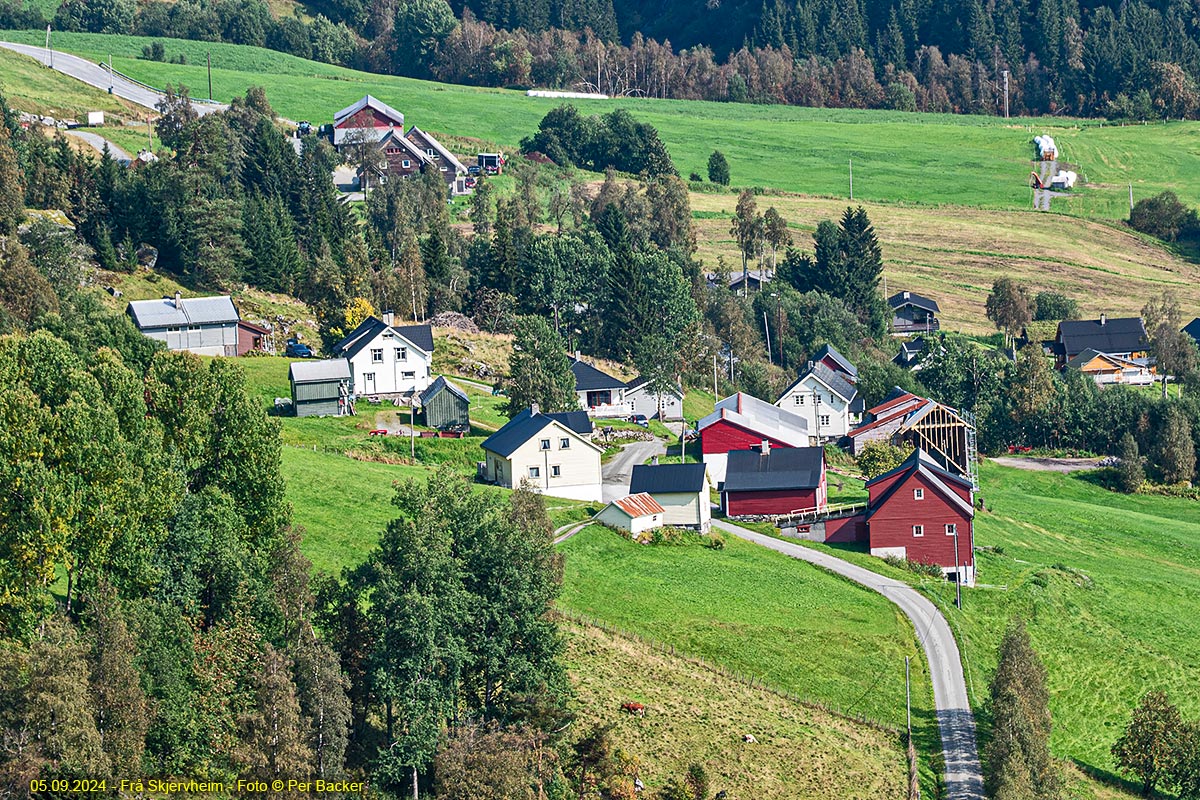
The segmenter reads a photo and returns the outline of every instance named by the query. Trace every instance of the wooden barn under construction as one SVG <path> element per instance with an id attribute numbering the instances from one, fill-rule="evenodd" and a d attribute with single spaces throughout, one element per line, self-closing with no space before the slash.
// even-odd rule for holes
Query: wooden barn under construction
<path id="1" fill-rule="evenodd" d="M 848 433 L 851 454 L 857 454 L 869 442 L 884 442 L 896 445 L 908 444 L 923 451 L 946 469 L 969 479 L 974 488 L 978 489 L 978 465 L 975 421 L 972 414 L 897 389 L 881 404 L 867 411 L 864 423 Z"/>

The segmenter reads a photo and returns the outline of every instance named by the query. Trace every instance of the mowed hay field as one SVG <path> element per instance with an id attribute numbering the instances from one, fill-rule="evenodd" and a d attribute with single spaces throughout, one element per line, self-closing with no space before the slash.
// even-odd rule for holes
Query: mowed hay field
<path id="1" fill-rule="evenodd" d="M 786 800 L 826 798 L 833 800 L 898 800 L 906 796 L 907 766 L 899 736 L 828 713 L 731 680 L 715 672 L 642 643 L 591 627 L 570 623 L 565 626 L 568 646 L 567 664 L 576 692 L 577 731 L 591 724 L 613 724 L 615 740 L 623 751 L 637 758 L 647 794 L 662 787 L 669 778 L 682 776 L 690 763 L 701 763 L 708 773 L 712 792 L 725 791 L 729 800 Z M 646 706 L 645 716 L 638 717 L 622 711 L 621 704 L 633 701 Z M 754 736 L 756 743 L 743 742 L 745 733 Z"/>
<path id="2" fill-rule="evenodd" d="M 1034 290 L 1058 290 L 1078 300 L 1084 316 L 1136 316 L 1151 297 L 1169 289 L 1179 297 L 1189 319 L 1192 309 L 1200 313 L 1200 268 L 1116 223 L 1092 221 L 1030 211 L 990 211 L 960 207 L 928 208 L 854 201 L 866 208 L 882 245 L 888 293 L 909 290 L 935 298 L 940 305 L 943 328 L 976 333 L 994 332 L 985 315 L 985 299 L 996 277 L 1014 277 Z M 720 255 L 731 270 L 740 269 L 740 253 L 729 231 L 737 195 L 692 193 L 691 200 L 701 256 L 710 271 Z M 774 205 L 788 222 L 795 247 L 811 253 L 813 231 L 822 219 L 838 220 L 850 202 L 792 195 L 766 195 L 755 198 L 760 211 Z"/>
<path id="3" fill-rule="evenodd" d="M 847 196 L 849 163 L 853 159 L 856 199 L 1019 209 L 1029 205 L 1028 177 L 1033 133 L 1052 133 L 1060 143 L 1064 156 L 1093 187 L 1080 192 L 1081 198 L 1055 205 L 1073 214 L 1118 218 L 1127 214 L 1127 181 L 1139 198 L 1169 188 L 1194 205 L 1200 198 L 1200 123 L 1119 127 L 1094 122 L 1057 119 L 1008 121 L 997 118 L 625 98 L 606 101 L 577 101 L 585 112 L 601 113 L 621 106 L 658 128 L 681 174 L 704 173 L 707 156 L 716 148 L 728 155 L 735 186 L 755 185 L 830 197 Z M 563 101 L 528 97 L 519 92 L 448 85 L 372 74 L 317 63 L 259 48 L 164 39 L 168 57 L 187 56 L 186 66 L 138 59 L 149 37 L 57 33 L 54 46 L 100 61 L 112 55 L 116 69 L 153 85 L 186 83 L 196 96 L 207 95 L 206 55 L 212 53 L 214 98 L 226 101 L 253 86 L 264 86 L 277 112 L 292 120 L 330 121 L 334 112 L 369 92 L 404 112 L 407 121 L 434 132 L 480 139 L 513 149 L 522 137 L 532 134 L 543 114 Z M 36 44 L 44 43 L 44 31 L 4 31 L 0 39 Z"/>

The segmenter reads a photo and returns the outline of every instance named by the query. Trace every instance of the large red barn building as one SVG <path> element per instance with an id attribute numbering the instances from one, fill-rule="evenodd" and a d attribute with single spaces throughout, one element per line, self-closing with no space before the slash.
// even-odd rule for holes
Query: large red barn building
<path id="1" fill-rule="evenodd" d="M 715 485 L 725 480 L 728 453 L 759 447 L 765 440 L 773 448 L 807 447 L 811 444 L 806 419 L 744 393 L 737 393 L 718 402 L 713 413 L 700 420 L 698 425 L 704 462 Z"/>
<path id="2" fill-rule="evenodd" d="M 958 575 L 964 584 L 975 585 L 975 568 L 973 557 L 973 499 L 971 479 L 947 471 L 919 447 L 898 467 L 866 482 L 869 495 L 867 522 L 871 554 L 882 557 L 895 556 L 916 562 L 939 565 L 947 576 Z"/>
<path id="3" fill-rule="evenodd" d="M 729 517 L 787 515 L 799 511 L 824 511 L 827 506 L 827 483 L 823 447 L 774 448 L 764 441 L 759 449 L 734 451 L 728 454 L 727 471 L 721 494 L 722 508 Z"/>

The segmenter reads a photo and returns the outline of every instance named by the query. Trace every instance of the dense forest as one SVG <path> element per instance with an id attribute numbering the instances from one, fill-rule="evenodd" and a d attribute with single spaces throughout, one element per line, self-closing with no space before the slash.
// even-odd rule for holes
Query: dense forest
<path id="1" fill-rule="evenodd" d="M 50 21 L 18 0 L 0 0 L 0 28 L 35 28 L 50 23 L 61 29 L 231 42 L 269 47 L 296 55 L 376 71 L 478 85 L 584 89 L 610 94 L 817 106 L 992 114 L 1004 113 L 1004 71 L 1008 71 L 1011 114 L 1064 114 L 1130 119 L 1192 117 L 1200 107 L 1200 20 L 1189 4 L 1164 0 L 1006 0 L 863 2 L 856 0 L 673 1 L 651 7 L 623 0 L 488 0 L 476 6 L 437 0 L 310 0 L 311 21 L 292 16 L 273 19 L 264 0 L 191 0 L 137 3 L 132 0 L 65 0 Z"/>

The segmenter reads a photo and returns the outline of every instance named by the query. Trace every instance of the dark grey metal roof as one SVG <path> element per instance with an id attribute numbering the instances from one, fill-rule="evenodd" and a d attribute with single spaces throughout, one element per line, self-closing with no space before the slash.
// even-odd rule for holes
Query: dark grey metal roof
<path id="1" fill-rule="evenodd" d="M 1064 320 L 1059 324 L 1057 341 L 1063 345 L 1065 357 L 1071 358 L 1089 348 L 1108 354 L 1130 353 L 1144 350 L 1148 346 L 1146 333 L 1143 321 L 1140 317 L 1107 319 L 1102 324 L 1101 320 Z"/>
<path id="2" fill-rule="evenodd" d="M 240 318 L 230 296 L 209 296 L 211 297 L 185 298 L 180 300 L 178 309 L 174 297 L 150 300 L 134 301 L 129 303 L 127 311 L 139 329 L 155 328 L 173 326 L 236 323 Z"/>
<path id="3" fill-rule="evenodd" d="M 782 394 L 785 398 L 795 387 L 811 375 L 848 403 L 852 411 L 861 410 L 862 403 L 859 398 L 857 389 L 854 384 L 848 381 L 844 375 L 831 369 L 821 362 L 812 362 L 790 387 Z M 857 403 L 858 409 L 853 408 Z"/>
<path id="4" fill-rule="evenodd" d="M 652 494 L 671 493 L 696 493 L 704 490 L 706 481 L 706 466 L 701 463 L 695 464 L 686 463 L 680 464 L 635 465 L 632 470 L 630 493 L 635 494 L 644 492 Z"/>
<path id="5" fill-rule="evenodd" d="M 840 366 L 851 378 L 856 380 L 859 372 L 855 366 L 830 344 L 826 343 L 817 352 L 812 359 L 814 362 L 818 362 L 828 357 Z"/>
<path id="6" fill-rule="evenodd" d="M 314 361 L 292 362 L 289 367 L 289 378 L 291 382 L 297 384 L 349 380 L 351 379 L 349 363 L 344 357 L 326 360 Z"/>
<path id="7" fill-rule="evenodd" d="M 816 488 L 820 482 L 825 451 L 820 447 L 780 448 L 771 447 L 765 456 L 757 450 L 729 451 L 724 486 L 724 491 L 754 491 Z"/>
<path id="8" fill-rule="evenodd" d="M 544 429 L 556 422 L 578 434 L 591 433 L 592 425 L 585 412 L 535 413 L 530 409 L 524 409 L 515 416 L 505 425 L 481 444 L 482 448 L 502 456 L 507 457 Z M 579 430 L 582 424 L 577 415 L 581 415 L 586 423 L 586 430 Z"/>
<path id="9" fill-rule="evenodd" d="M 443 376 L 438 376 L 419 396 L 421 405 L 426 405 L 428 401 L 444 390 L 449 392 L 456 397 L 466 403 L 470 403 L 468 395 L 461 389 L 452 383 Z"/>
<path id="10" fill-rule="evenodd" d="M 909 305 L 937 314 L 940 310 L 936 301 L 912 292 L 903 291 L 896 294 L 889 298 L 887 302 L 894 309 L 898 309 L 903 307 Z"/>
<path id="11" fill-rule="evenodd" d="M 626 383 L 580 360 L 574 359 L 571 365 L 571 369 L 576 381 L 576 391 L 589 391 L 624 388 Z"/>
<path id="12" fill-rule="evenodd" d="M 429 325 L 389 326 L 377 318 L 372 316 L 363 321 L 357 328 L 334 346 L 334 353 L 351 359 L 390 327 L 392 331 L 416 347 L 427 353 L 432 353 L 434 349 L 432 330 Z"/>
<path id="13" fill-rule="evenodd" d="M 1196 317 L 1182 329 L 1182 332 L 1188 335 L 1200 345 L 1200 317 Z"/>

